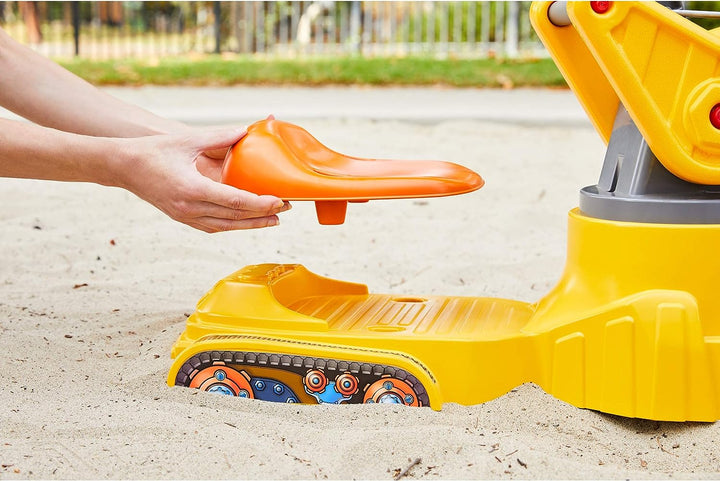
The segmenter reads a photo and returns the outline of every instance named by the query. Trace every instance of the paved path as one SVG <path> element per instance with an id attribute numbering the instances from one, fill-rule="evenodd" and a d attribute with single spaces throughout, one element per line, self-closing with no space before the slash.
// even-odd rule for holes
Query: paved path
<path id="1" fill-rule="evenodd" d="M 333 119 L 348 118 L 382 120 L 404 120 L 416 122 L 435 122 L 445 120 L 477 120 L 538 125 L 590 125 L 584 112 L 571 92 L 567 90 L 529 89 L 504 90 L 488 89 L 414 88 L 324 87 L 320 88 L 300 87 L 160 87 L 149 86 L 138 88 L 116 87 L 104 88 L 107 92 L 164 116 L 195 124 L 213 124 L 244 123 L 262 118 L 270 113 L 287 120 L 306 119 Z M 12 116 L 0 109 L 0 116 Z"/>

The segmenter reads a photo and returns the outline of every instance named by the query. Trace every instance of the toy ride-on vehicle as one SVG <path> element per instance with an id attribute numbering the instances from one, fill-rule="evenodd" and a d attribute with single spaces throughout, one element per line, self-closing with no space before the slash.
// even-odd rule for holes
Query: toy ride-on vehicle
<path id="1" fill-rule="evenodd" d="M 494 298 L 373 294 L 363 285 L 320 277 L 299 265 L 264 264 L 246 267 L 220 281 L 199 303 L 173 348 L 168 383 L 252 399 L 308 403 L 392 403 L 441 409 L 442 402 L 483 403 L 524 382 L 534 382 L 553 395 L 574 405 L 624 416 L 673 421 L 714 421 L 720 418 L 720 94 L 720 36 L 691 23 L 678 12 L 651 2 L 534 2 L 531 9 L 532 24 L 608 146 L 599 182 L 580 191 L 580 205 L 569 213 L 567 262 L 558 285 L 536 304 Z M 330 151 L 298 127 L 271 119 L 255 124 L 227 157 L 223 180 L 237 187 L 290 200 L 315 200 L 321 223 L 342 223 L 347 202 L 459 194 L 482 187 L 481 177 L 457 165 L 439 162 L 379 161 L 352 158 Z"/>

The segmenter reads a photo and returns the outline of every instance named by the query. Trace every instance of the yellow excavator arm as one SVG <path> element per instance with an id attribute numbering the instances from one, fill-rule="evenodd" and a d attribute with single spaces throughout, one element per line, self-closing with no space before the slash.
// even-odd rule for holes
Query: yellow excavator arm
<path id="1" fill-rule="evenodd" d="M 573 2 L 553 6 L 553 2 L 535 2 L 530 10 L 533 26 L 580 101 L 600 135 L 607 142 L 610 137 L 619 103 L 623 104 L 657 158 L 668 170 L 681 179 L 698 184 L 720 185 L 720 36 L 718 31 L 708 31 L 656 2 Z M 550 8 L 557 9 L 565 8 L 567 21 L 551 21 Z"/>

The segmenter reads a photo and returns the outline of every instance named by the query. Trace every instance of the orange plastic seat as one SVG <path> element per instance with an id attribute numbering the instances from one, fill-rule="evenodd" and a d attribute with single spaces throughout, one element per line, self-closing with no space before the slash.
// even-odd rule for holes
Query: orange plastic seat
<path id="1" fill-rule="evenodd" d="M 299 126 L 278 120 L 270 119 L 254 123 L 248 129 L 248 134 L 230 150 L 223 166 L 222 182 L 260 195 L 269 194 L 288 201 L 304 200 L 315 201 L 318 219 L 321 224 L 343 224 L 348 202 L 363 202 L 373 199 L 389 199 L 445 196 L 466 193 L 479 189 L 484 183 L 483 179 L 473 171 L 453 163 L 437 161 L 385 160 L 353 158 L 330 150 Z"/>

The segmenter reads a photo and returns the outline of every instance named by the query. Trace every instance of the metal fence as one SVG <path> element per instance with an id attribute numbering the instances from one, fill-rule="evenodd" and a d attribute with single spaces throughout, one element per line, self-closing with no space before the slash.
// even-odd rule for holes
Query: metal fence
<path id="1" fill-rule="evenodd" d="M 472 57 L 494 56 L 511 57 L 544 55 L 544 50 L 531 28 L 528 17 L 530 2 L 340 1 L 158 2 L 7 2 L 0 2 L 0 24 L 11 36 L 50 57 L 66 57 L 77 56 L 94 59 L 141 57 L 149 58 L 200 53 L 235 53 L 282 57 L 321 55 L 397 56 L 412 55 Z"/>

